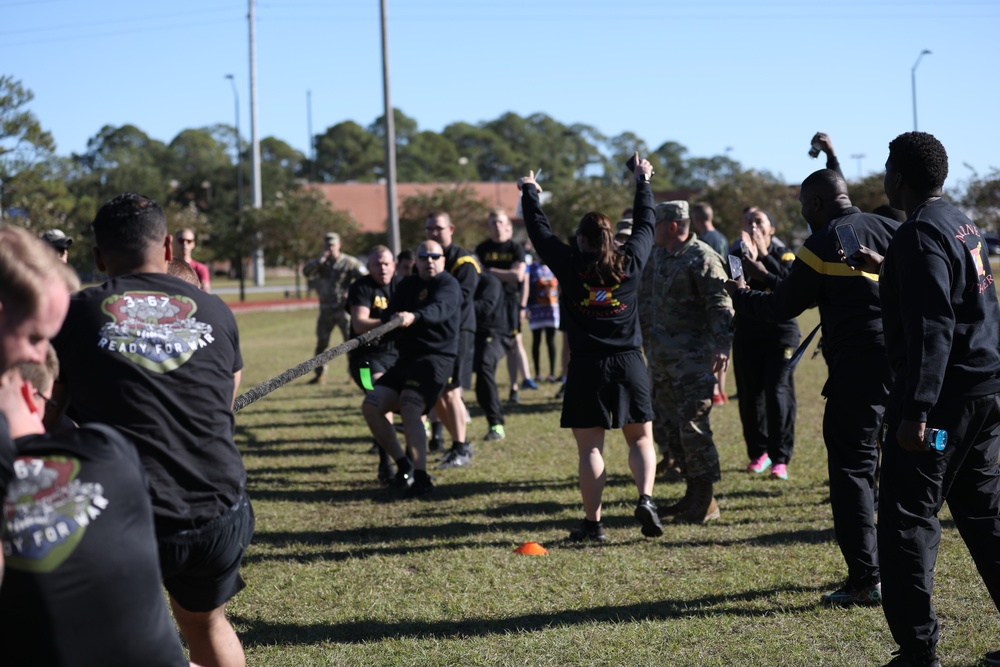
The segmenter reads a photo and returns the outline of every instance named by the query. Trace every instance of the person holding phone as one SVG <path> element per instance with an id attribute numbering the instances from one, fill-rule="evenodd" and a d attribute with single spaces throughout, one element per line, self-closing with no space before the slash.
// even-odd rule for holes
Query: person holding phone
<path id="1" fill-rule="evenodd" d="M 787 276 L 769 292 L 749 290 L 743 281 L 728 281 L 726 285 L 739 315 L 762 321 L 784 321 L 818 304 L 822 323 L 823 351 L 830 375 L 822 391 L 827 400 L 822 430 L 827 451 L 835 536 L 847 564 L 848 579 L 842 587 L 821 597 L 822 604 L 841 606 L 878 604 L 881 600 L 880 573 L 875 526 L 878 450 L 875 433 L 881 420 L 890 378 L 882 327 L 878 275 L 853 270 L 840 261 L 841 248 L 836 229 L 850 224 L 862 245 L 884 254 L 899 223 L 861 210 L 852 205 L 845 180 L 836 171 L 825 169 L 814 172 L 802 184 L 799 197 L 803 214 L 812 233 L 799 250 Z"/>
<path id="2" fill-rule="evenodd" d="M 572 429 L 578 448 L 580 482 L 585 514 L 583 523 L 569 534 L 569 540 L 602 542 L 606 539 L 601 521 L 603 491 L 606 481 L 603 452 L 606 429 L 621 429 L 629 448 L 629 465 L 640 496 L 634 514 L 645 537 L 658 537 L 663 533 L 656 505 L 652 499 L 656 461 L 652 435 L 652 412 L 647 371 L 642 352 L 637 306 L 638 283 L 652 246 L 654 216 L 649 178 L 652 174 L 652 165 L 635 154 L 628 165 L 636 177 L 633 232 L 628 241 L 617 250 L 614 243 L 615 227 L 605 214 L 591 211 L 583 216 L 577 228 L 575 244 L 567 245 L 554 234 L 539 201 L 540 188 L 532 173 L 518 180 L 525 224 L 534 249 L 561 283 L 571 355 L 560 426 Z"/>

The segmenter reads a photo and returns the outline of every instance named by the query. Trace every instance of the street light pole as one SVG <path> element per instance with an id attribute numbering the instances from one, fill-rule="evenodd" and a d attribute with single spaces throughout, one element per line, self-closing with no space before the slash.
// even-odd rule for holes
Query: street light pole
<path id="1" fill-rule="evenodd" d="M 914 131 L 917 131 L 917 108 L 915 74 L 917 68 L 920 63 L 923 56 L 932 54 L 933 53 L 929 50 L 924 49 L 919 55 L 911 70 L 911 86 L 912 94 L 913 116 L 913 125 Z"/>
<path id="2" fill-rule="evenodd" d="M 861 160 L 867 156 L 864 154 L 853 154 L 849 157 L 858 161 L 858 176 L 859 182 L 862 178 L 862 171 Z"/>
<path id="3" fill-rule="evenodd" d="M 224 77 L 230 81 L 234 98 L 235 118 L 235 147 L 237 159 L 237 227 L 236 231 L 239 247 L 242 248 L 243 194 L 243 167 L 241 143 L 239 97 L 233 74 L 228 74 Z M 242 249 L 237 254 L 237 276 L 239 281 L 240 295 L 240 301 L 245 302 L 245 281 Z"/>

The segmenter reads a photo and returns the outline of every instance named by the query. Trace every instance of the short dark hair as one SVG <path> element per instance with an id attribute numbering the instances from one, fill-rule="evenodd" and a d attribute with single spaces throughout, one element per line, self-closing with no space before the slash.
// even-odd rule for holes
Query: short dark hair
<path id="1" fill-rule="evenodd" d="M 151 245 L 162 245 L 167 235 L 167 222 L 163 210 L 155 201 L 141 194 L 125 193 L 105 203 L 98 211 L 92 224 L 97 247 L 104 253 L 126 256 L 135 256 L 145 253 Z"/>
<path id="2" fill-rule="evenodd" d="M 903 180 L 914 190 L 919 193 L 928 193 L 942 188 L 948 173 L 948 157 L 945 149 L 939 140 L 929 133 L 915 132 L 902 133 L 889 143 L 889 162 L 896 171 L 902 175 Z"/>
<path id="3" fill-rule="evenodd" d="M 415 256 L 413 250 L 403 250 L 397 255 L 396 260 L 400 263 L 406 261 L 410 261 L 414 260 Z"/>
<path id="4" fill-rule="evenodd" d="M 802 182 L 801 191 L 813 194 L 820 194 L 825 199 L 832 199 L 840 194 L 848 194 L 847 184 L 843 176 L 834 170 L 826 169 L 822 169 L 812 173 Z"/>

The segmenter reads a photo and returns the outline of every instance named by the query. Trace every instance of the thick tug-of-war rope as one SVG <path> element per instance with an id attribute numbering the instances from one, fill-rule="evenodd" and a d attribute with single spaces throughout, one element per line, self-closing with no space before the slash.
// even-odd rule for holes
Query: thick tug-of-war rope
<path id="1" fill-rule="evenodd" d="M 332 359 L 364 345 L 388 333 L 402 325 L 402 319 L 395 315 L 390 321 L 355 338 L 351 339 L 316 356 L 260 384 L 235 399 L 233 411 L 237 412 L 255 402 L 273 391 L 327 363 Z"/>

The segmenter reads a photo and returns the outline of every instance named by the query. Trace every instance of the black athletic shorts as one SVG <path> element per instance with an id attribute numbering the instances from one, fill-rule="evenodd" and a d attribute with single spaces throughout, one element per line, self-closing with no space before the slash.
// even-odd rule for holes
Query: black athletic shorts
<path id="1" fill-rule="evenodd" d="M 378 386 L 385 386 L 400 395 L 404 389 L 414 390 L 423 398 L 424 404 L 423 414 L 427 414 L 435 404 L 445 388 L 454 365 L 454 361 L 450 356 L 436 355 L 425 355 L 409 361 L 400 360 L 374 383 Z"/>
<path id="2" fill-rule="evenodd" d="M 202 526 L 157 537 L 164 587 L 182 608 L 191 612 L 208 612 L 220 607 L 246 586 L 238 571 L 244 554 L 252 538 L 255 526 L 255 516 L 249 499 L 244 493 L 226 513 Z"/>
<path id="3" fill-rule="evenodd" d="M 635 350 L 602 357 L 591 357 L 575 354 L 571 354 L 561 417 L 561 428 L 592 428 L 617 429 L 626 424 L 643 423 L 653 420 L 647 368 L 641 351 Z"/>
<path id="4" fill-rule="evenodd" d="M 471 389 L 474 360 L 475 336 L 474 332 L 463 331 L 459 332 L 459 350 L 449 377 L 446 384 L 446 389 L 452 389 L 460 386 L 465 389 Z"/>
<path id="5" fill-rule="evenodd" d="M 394 354 L 383 355 L 355 358 L 349 358 L 349 371 L 352 379 L 359 388 L 366 390 L 362 383 L 360 372 L 362 368 L 368 367 L 372 376 L 386 373 L 398 361 L 398 355 Z"/>

